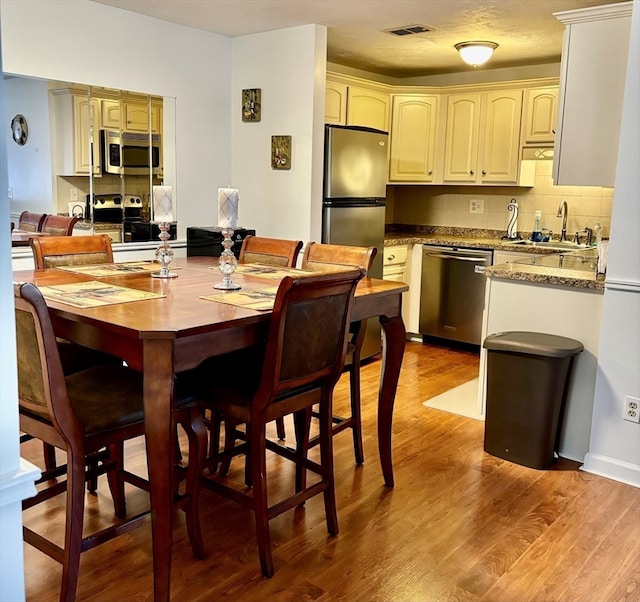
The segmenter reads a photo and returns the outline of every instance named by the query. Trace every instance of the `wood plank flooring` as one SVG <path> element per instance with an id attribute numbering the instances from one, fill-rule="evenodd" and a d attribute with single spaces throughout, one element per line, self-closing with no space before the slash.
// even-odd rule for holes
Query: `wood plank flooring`
<path id="1" fill-rule="evenodd" d="M 384 488 L 376 448 L 376 404 L 380 361 L 365 366 L 362 373 L 365 464 L 355 468 L 350 433 L 341 433 L 334 440 L 340 534 L 335 538 L 327 535 L 321 496 L 308 501 L 304 509 L 296 509 L 271 521 L 276 576 L 268 580 L 261 577 L 251 512 L 204 490 L 201 515 L 209 555 L 201 562 L 192 557 L 181 513 L 173 535 L 172 600 L 206 602 L 222 600 L 409 602 L 472 601 L 487 602 L 577 602 L 640 601 L 640 489 L 579 471 L 577 463 L 561 460 L 552 470 L 540 471 L 502 461 L 483 452 L 483 423 L 422 406 L 423 401 L 478 376 L 478 356 L 408 342 L 396 402 L 393 443 L 396 488 Z M 152 599 L 150 529 L 148 525 L 82 555 L 78 600 L 143 602 Z M 25 544 L 27 600 L 41 602 L 57 600 L 61 571 L 59 564 Z M 23 514 L 26 523 L 59 537 L 63 526 L 64 496 Z M 86 532 L 112 520 L 112 506 L 104 477 L 96 495 L 87 494 Z M 293 474 L 282 457 L 272 457 L 269 468 L 279 475 L 270 481 L 270 493 L 275 496 L 293 483 Z M 128 446 L 127 466 L 141 473 L 146 469 L 143 444 L 137 441 Z M 149 504 L 146 494 L 133 490 L 128 495 L 128 510 L 133 513 Z M 348 380 L 345 374 L 336 391 L 336 410 L 348 404 Z M 41 464 L 41 444 L 30 442 L 23 445 L 23 456 Z M 235 459 L 230 478 L 242 478 L 242 462 Z"/>

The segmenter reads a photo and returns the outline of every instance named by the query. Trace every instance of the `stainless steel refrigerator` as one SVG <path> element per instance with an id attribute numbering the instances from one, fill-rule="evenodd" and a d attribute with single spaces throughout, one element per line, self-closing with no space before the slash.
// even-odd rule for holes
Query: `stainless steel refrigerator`
<path id="1" fill-rule="evenodd" d="M 385 226 L 385 203 L 388 168 L 388 133 L 368 128 L 348 126 L 325 125 L 325 148 L 322 243 L 327 243 L 360 246 L 376 246 L 378 251 L 369 275 L 376 278 L 383 278 L 382 260 Z M 364 359 L 381 351 L 380 325 L 374 320 L 369 320 L 362 355 Z"/>

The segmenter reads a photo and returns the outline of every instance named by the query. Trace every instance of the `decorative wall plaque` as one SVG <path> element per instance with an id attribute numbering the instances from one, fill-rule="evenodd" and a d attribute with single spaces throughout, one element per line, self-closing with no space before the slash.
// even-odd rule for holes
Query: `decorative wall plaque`
<path id="1" fill-rule="evenodd" d="M 261 119 L 261 89 L 244 89 L 242 92 L 242 122 L 259 122 Z"/>
<path id="2" fill-rule="evenodd" d="M 288 170 L 291 168 L 291 135 L 281 135 L 279 136 L 272 136 L 271 143 L 271 165 L 273 169 Z"/>

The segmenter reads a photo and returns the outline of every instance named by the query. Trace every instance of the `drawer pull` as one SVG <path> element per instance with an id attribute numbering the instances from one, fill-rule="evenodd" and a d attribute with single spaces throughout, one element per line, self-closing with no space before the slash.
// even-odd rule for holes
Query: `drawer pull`
<path id="1" fill-rule="evenodd" d="M 391 255 L 387 257 L 388 261 L 392 261 L 396 259 L 395 255 Z"/>

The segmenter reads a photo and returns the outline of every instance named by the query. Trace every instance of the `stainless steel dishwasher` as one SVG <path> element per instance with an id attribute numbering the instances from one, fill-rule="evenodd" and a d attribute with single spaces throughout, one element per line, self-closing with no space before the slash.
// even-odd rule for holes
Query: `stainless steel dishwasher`
<path id="1" fill-rule="evenodd" d="M 488 250 L 465 249 L 424 245 L 422 259 L 421 289 L 419 327 L 421 334 L 473 345 L 480 345 L 486 278 L 483 270 L 492 264 L 493 252 Z"/>

